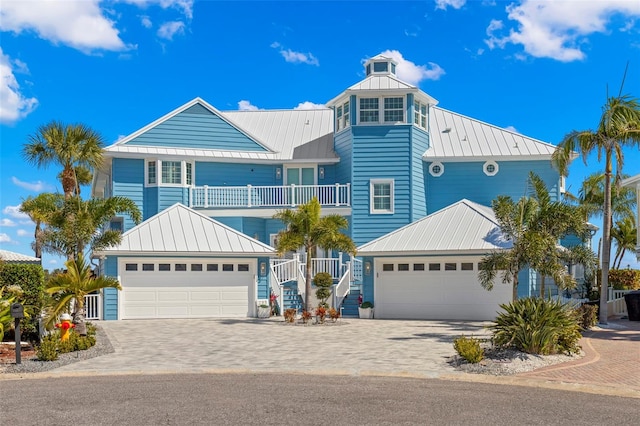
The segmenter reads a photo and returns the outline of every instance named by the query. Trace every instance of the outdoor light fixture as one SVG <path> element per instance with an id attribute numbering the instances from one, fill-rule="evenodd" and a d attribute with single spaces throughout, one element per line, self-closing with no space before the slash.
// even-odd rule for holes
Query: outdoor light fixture
<path id="1" fill-rule="evenodd" d="M 370 275 L 371 273 L 371 262 L 365 262 L 364 269 L 365 269 L 365 273 L 366 275 Z"/>
<path id="2" fill-rule="evenodd" d="M 320 179 L 324 179 L 325 175 L 325 172 L 324 167 L 320 167 L 319 170 L 319 177 Z"/>
<path id="3" fill-rule="evenodd" d="M 261 276 L 265 276 L 266 274 L 266 264 L 265 262 L 261 262 L 260 265 L 260 274 Z"/>
<path id="4" fill-rule="evenodd" d="M 282 173 L 281 168 L 276 168 L 276 179 L 281 179 L 282 175 Z"/>

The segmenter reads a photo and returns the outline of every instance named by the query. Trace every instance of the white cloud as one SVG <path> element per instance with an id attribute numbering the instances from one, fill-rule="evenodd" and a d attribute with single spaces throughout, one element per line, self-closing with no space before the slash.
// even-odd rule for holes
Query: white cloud
<path id="1" fill-rule="evenodd" d="M 508 29 L 509 33 L 505 35 L 496 34 L 497 31 L 503 29 L 504 25 L 501 21 L 492 20 L 487 30 L 488 39 L 484 42 L 492 49 L 496 47 L 503 48 L 509 43 L 523 46 L 525 53 L 531 56 L 551 58 L 563 62 L 568 62 L 585 59 L 585 54 L 581 49 L 581 44 L 588 35 L 598 32 L 608 32 L 607 26 L 614 15 L 623 15 L 628 18 L 640 16 L 640 2 L 624 0 L 592 1 L 558 1 L 524 0 L 519 4 L 511 3 L 506 8 L 509 20 L 514 22 L 514 26 Z"/>
<path id="2" fill-rule="evenodd" d="M 281 55 L 285 60 L 286 62 L 293 63 L 306 63 L 304 64 L 319 66 L 319 62 L 317 58 L 311 53 L 307 53 L 297 52 L 290 49 L 286 49 L 278 42 L 274 42 L 269 46 L 275 49 L 278 49 Z"/>
<path id="3" fill-rule="evenodd" d="M 30 220 L 29 216 L 25 213 L 24 213 L 19 210 L 21 206 L 19 205 L 17 206 L 6 206 L 3 210 L 2 212 L 6 215 L 16 219 L 29 221 L 29 222 L 26 223 L 30 223 Z"/>
<path id="4" fill-rule="evenodd" d="M 100 0 L 66 1 L 32 0 L 28 1 L 3 1 L 0 23 L 0 30 L 13 32 L 17 34 L 24 32 L 34 31 L 39 37 L 55 44 L 61 43 L 82 51 L 91 51 L 97 49 L 116 51 L 124 50 L 130 48 L 119 38 L 119 30 L 115 28 L 115 23 L 104 16 L 103 11 L 100 7 Z"/>
<path id="5" fill-rule="evenodd" d="M 144 15 L 140 17 L 142 26 L 148 29 L 152 27 L 153 25 L 151 20 L 149 16 Z"/>
<path id="6" fill-rule="evenodd" d="M 260 109 L 256 106 L 251 104 L 251 102 L 247 100 L 242 100 L 238 102 L 238 110 L 243 111 L 255 111 Z"/>
<path id="7" fill-rule="evenodd" d="M 48 264 L 53 265 L 57 265 L 58 263 L 59 262 L 55 259 L 52 259 L 48 261 Z"/>
<path id="8" fill-rule="evenodd" d="M 195 0 L 116 0 L 123 3 L 133 4 L 141 8 L 147 8 L 154 5 L 157 5 L 164 9 L 172 8 L 180 10 L 188 19 L 192 19 L 193 15 L 193 5 Z"/>
<path id="9" fill-rule="evenodd" d="M 12 181 L 15 185 L 27 190 L 35 192 L 41 192 L 53 189 L 52 186 L 41 181 L 37 181 L 32 183 L 21 181 L 13 175 Z"/>
<path id="10" fill-rule="evenodd" d="M 38 100 L 33 97 L 30 98 L 21 93 L 20 86 L 14 74 L 11 61 L 9 57 L 3 53 L 1 46 L 0 48 L 0 123 L 12 123 L 26 116 L 36 108 L 38 104 Z M 27 70 L 26 65 L 20 61 L 13 61 L 16 66 L 16 71 L 22 71 Z"/>
<path id="11" fill-rule="evenodd" d="M 9 236 L 5 233 L 0 233 L 0 243 L 11 243 L 13 242 Z"/>
<path id="12" fill-rule="evenodd" d="M 158 37 L 168 40 L 172 40 L 175 35 L 178 34 L 183 35 L 184 33 L 185 24 L 180 21 L 170 21 L 172 22 L 167 22 L 161 25 L 157 32 Z"/>
<path id="13" fill-rule="evenodd" d="M 436 5 L 436 9 L 446 10 L 448 8 L 446 7 L 451 7 L 455 9 L 459 9 L 463 7 L 465 5 L 466 1 L 467 0 L 435 0 Z"/>
<path id="14" fill-rule="evenodd" d="M 379 54 L 381 55 L 393 59 L 397 62 L 396 71 L 396 75 L 401 79 L 411 84 L 417 85 L 424 80 L 437 80 L 446 72 L 437 64 L 432 62 L 428 62 L 427 65 L 418 65 L 404 58 L 400 52 L 396 50 L 387 50 Z"/>
<path id="15" fill-rule="evenodd" d="M 22 229 L 18 229 L 16 232 L 18 236 L 23 237 L 31 234 L 27 231 Z"/>
<path id="16" fill-rule="evenodd" d="M 0 220 L 0 226 L 8 227 L 12 227 L 16 226 L 16 223 L 10 219 L 4 218 Z"/>
<path id="17" fill-rule="evenodd" d="M 510 132 L 515 133 L 519 133 L 517 129 L 513 126 L 506 126 L 504 129 Z"/>
<path id="18" fill-rule="evenodd" d="M 309 101 L 305 101 L 298 104 L 299 105 L 294 108 L 294 110 L 309 110 L 320 109 L 324 109 L 327 107 L 323 104 L 317 104 Z"/>

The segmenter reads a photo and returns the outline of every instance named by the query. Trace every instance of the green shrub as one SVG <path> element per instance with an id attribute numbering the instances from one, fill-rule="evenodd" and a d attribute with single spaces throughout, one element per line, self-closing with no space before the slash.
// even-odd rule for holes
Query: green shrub
<path id="1" fill-rule="evenodd" d="M 331 295 L 331 290 L 330 288 L 333 284 L 333 279 L 330 273 L 323 272 L 319 272 L 313 279 L 313 283 L 317 286 L 316 294 L 316 298 L 320 300 L 320 305 L 322 306 L 326 305 L 326 301 Z"/>
<path id="2" fill-rule="evenodd" d="M 65 341 L 60 341 L 58 344 L 58 349 L 60 353 L 65 353 L 77 351 L 82 350 L 86 350 L 95 345 L 96 341 L 95 335 L 80 336 L 74 329 L 69 332 L 69 339 Z"/>
<path id="3" fill-rule="evenodd" d="M 468 338 L 462 335 L 454 340 L 454 348 L 459 355 L 463 358 L 470 363 L 477 363 L 481 361 L 484 357 L 484 351 L 481 347 L 478 339 L 472 337 Z"/>
<path id="4" fill-rule="evenodd" d="M 359 306 L 364 309 L 369 308 L 373 308 L 373 303 L 368 301 L 365 301 Z"/>
<path id="5" fill-rule="evenodd" d="M 630 269 L 611 269 L 608 276 L 610 285 L 617 290 L 623 290 L 640 289 L 640 270 Z"/>
<path id="6" fill-rule="evenodd" d="M 43 361 L 53 361 L 58 359 L 58 350 L 59 336 L 56 332 L 41 339 L 40 345 L 37 348 L 37 356 L 38 360 Z"/>
<path id="7" fill-rule="evenodd" d="M 598 321 L 598 306 L 589 304 L 584 304 L 576 309 L 579 320 L 580 327 L 584 330 L 586 330 L 596 325 Z"/>
<path id="8" fill-rule="evenodd" d="M 25 311 L 25 317 L 21 322 L 21 327 L 22 335 L 25 340 L 37 340 L 39 336 L 38 331 L 38 319 L 45 302 L 44 281 L 44 271 L 41 265 L 31 264 L 20 264 L 2 263 L 0 266 L 0 288 L 5 288 L 11 286 L 19 286 L 22 290 L 23 294 L 14 301 L 23 304 Z"/>
<path id="9" fill-rule="evenodd" d="M 540 298 L 523 298 L 508 304 L 500 305 L 504 312 L 500 313 L 493 324 L 489 326 L 493 333 L 493 339 L 496 346 L 501 347 L 512 347 L 526 353 L 537 354 L 575 353 L 579 351 L 578 341 L 581 337 L 579 321 L 576 310 L 565 305 L 558 301 L 553 301 Z"/>

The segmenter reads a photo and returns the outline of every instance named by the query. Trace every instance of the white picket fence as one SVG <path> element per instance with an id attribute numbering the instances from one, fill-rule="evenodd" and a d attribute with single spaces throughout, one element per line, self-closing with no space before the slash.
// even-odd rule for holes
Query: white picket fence
<path id="1" fill-rule="evenodd" d="M 98 320 L 102 319 L 102 301 L 101 294 L 92 294 L 86 295 L 84 299 L 85 305 L 85 320 Z"/>

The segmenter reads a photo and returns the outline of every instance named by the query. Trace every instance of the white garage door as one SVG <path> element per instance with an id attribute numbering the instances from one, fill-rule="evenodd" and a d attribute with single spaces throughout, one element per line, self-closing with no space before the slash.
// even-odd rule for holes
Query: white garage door
<path id="1" fill-rule="evenodd" d="M 477 279 L 477 266 L 480 259 L 469 259 L 461 260 L 442 258 L 414 258 L 401 260 L 377 260 L 375 264 L 376 273 L 374 287 L 374 296 L 375 300 L 374 317 L 380 318 L 433 319 L 468 320 L 494 320 L 500 304 L 511 302 L 512 292 L 511 286 L 497 283 L 491 292 L 482 288 Z"/>
<path id="2" fill-rule="evenodd" d="M 176 259 L 172 260 L 162 259 L 120 259 L 119 264 L 120 278 L 123 289 L 120 293 L 119 312 L 119 319 L 231 317 L 243 317 L 252 316 L 255 284 L 255 261 L 247 259 Z"/>

